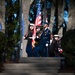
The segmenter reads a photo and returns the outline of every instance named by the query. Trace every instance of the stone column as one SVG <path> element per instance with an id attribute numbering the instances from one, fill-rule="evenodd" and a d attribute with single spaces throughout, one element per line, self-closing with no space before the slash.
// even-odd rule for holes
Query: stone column
<path id="1" fill-rule="evenodd" d="M 33 0 L 22 0 L 22 9 L 24 17 L 25 24 L 24 29 L 24 34 L 26 34 L 28 30 L 29 20 L 28 22 L 28 17 L 30 5 L 31 4 Z M 27 40 L 22 39 L 22 57 L 27 57 L 26 49 L 27 41 Z"/>
<path id="2" fill-rule="evenodd" d="M 65 6 L 65 0 L 58 0 L 58 28 L 61 26 L 64 21 L 63 19 L 63 15 Z M 63 35 L 63 28 L 60 28 L 58 31 L 58 34 L 61 38 Z"/>
<path id="3" fill-rule="evenodd" d="M 74 0 L 70 0 L 69 13 L 69 19 L 67 29 L 67 31 L 73 29 L 75 29 L 75 1 Z"/>
<path id="4" fill-rule="evenodd" d="M 51 14 L 50 23 L 50 25 L 49 26 L 51 31 L 52 33 L 52 31 L 54 20 L 55 8 L 55 0 L 52 0 Z"/>

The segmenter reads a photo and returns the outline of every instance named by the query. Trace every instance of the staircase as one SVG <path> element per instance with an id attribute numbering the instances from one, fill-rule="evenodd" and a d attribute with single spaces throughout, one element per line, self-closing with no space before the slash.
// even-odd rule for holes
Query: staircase
<path id="1" fill-rule="evenodd" d="M 12 74 L 17 75 L 49 75 L 53 74 L 51 75 L 58 73 L 60 68 L 61 68 L 61 60 L 65 59 L 63 58 L 65 57 L 37 57 L 39 58 L 34 57 L 30 57 L 28 58 L 21 58 L 19 62 L 20 63 L 18 63 L 4 64 L 4 69 L 3 73 L 0 74 L 1 75 L 10 75 L 8 74 L 14 75 Z"/>

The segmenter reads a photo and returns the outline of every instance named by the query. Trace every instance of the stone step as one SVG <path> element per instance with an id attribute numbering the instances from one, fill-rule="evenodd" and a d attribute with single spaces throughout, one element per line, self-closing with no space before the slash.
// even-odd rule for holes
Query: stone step
<path id="1" fill-rule="evenodd" d="M 19 62 L 20 63 L 8 64 L 4 64 L 4 69 L 3 73 L 57 73 L 58 72 L 60 68 L 61 60 L 65 58 L 55 57 L 38 57 L 40 58 L 33 57 L 29 57 L 27 58 L 21 58 Z"/>
<path id="2" fill-rule="evenodd" d="M 6 70 L 2 73 L 58 73 L 58 70 L 41 70 L 37 69 L 39 70 L 35 70 L 31 69 L 33 70 Z"/>
<path id="3" fill-rule="evenodd" d="M 14 69 L 19 70 L 17 69 L 21 70 L 25 69 L 23 70 L 28 69 L 49 69 L 47 70 L 52 69 L 59 69 L 60 68 L 60 64 L 56 65 L 58 64 L 42 64 L 38 63 L 40 64 L 33 63 L 35 64 L 30 63 L 29 65 L 29 63 L 23 64 L 25 63 L 21 63 L 17 64 L 4 64 L 4 69 L 6 69 L 11 70 L 9 69 L 16 70 Z"/>
<path id="4" fill-rule="evenodd" d="M 31 63 L 24 63 L 26 64 L 22 63 L 18 63 L 20 64 L 4 64 L 4 69 L 3 73 L 55 73 L 59 71 L 57 70 L 61 68 L 59 66 L 55 64 L 56 65 L 46 64 L 42 64 L 38 63 L 40 64 L 35 63 L 37 64 L 33 63 L 35 64 Z"/>
<path id="5" fill-rule="evenodd" d="M 65 58 L 63 57 L 29 57 L 27 58 L 21 58 L 19 62 L 22 63 L 56 63 L 61 62 L 59 61 Z"/>
<path id="6" fill-rule="evenodd" d="M 0 75 L 75 75 L 74 73 L 0 73 Z"/>

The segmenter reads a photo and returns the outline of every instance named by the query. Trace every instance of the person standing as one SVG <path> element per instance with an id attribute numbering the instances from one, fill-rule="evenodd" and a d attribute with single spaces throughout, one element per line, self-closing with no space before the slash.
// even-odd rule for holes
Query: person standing
<path id="1" fill-rule="evenodd" d="M 57 42 L 58 51 L 57 49 L 55 52 L 55 56 L 59 56 L 57 57 L 62 56 L 64 55 L 62 53 L 63 51 L 61 47 L 61 38 L 60 40 L 59 35 L 54 35 L 54 37 Z"/>
<path id="2" fill-rule="evenodd" d="M 35 42 L 35 46 L 33 50 L 33 53 L 34 57 L 40 57 L 39 51 L 40 47 L 40 38 L 41 30 L 41 26 L 37 26 L 36 29 L 36 35 Z"/>
<path id="3" fill-rule="evenodd" d="M 41 35 L 40 40 L 41 38 L 40 45 L 40 56 L 43 57 L 48 57 L 48 45 L 50 41 L 50 35 L 51 33 L 49 29 L 49 24 L 46 22 L 44 22 L 44 26 L 43 33 Z"/>
<path id="4" fill-rule="evenodd" d="M 53 34 L 51 34 L 50 37 L 50 42 L 48 46 L 48 49 L 49 57 L 54 57 L 55 55 L 55 53 L 58 49 L 57 41 L 55 39 Z"/>
<path id="5" fill-rule="evenodd" d="M 34 26 L 34 24 L 32 23 L 30 23 L 29 28 L 27 34 L 25 34 L 24 39 L 27 39 L 28 40 L 26 48 L 26 52 L 28 57 L 33 57 L 33 53 L 32 44 L 32 37 Z"/>

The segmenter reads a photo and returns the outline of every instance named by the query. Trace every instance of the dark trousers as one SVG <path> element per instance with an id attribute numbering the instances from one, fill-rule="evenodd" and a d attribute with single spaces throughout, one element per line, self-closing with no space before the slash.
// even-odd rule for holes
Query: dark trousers
<path id="1" fill-rule="evenodd" d="M 29 44 L 26 48 L 27 56 L 29 57 L 33 57 L 32 46 L 30 45 Z"/>
<path id="2" fill-rule="evenodd" d="M 39 46 L 35 46 L 32 50 L 32 46 L 28 46 L 27 45 L 26 50 L 28 57 L 40 57 L 39 52 Z"/>
<path id="3" fill-rule="evenodd" d="M 43 57 L 48 57 L 48 47 L 47 47 L 44 45 L 40 45 L 40 49 L 39 53 L 40 51 L 40 56 Z"/>
<path id="4" fill-rule="evenodd" d="M 36 57 L 40 57 L 39 52 L 39 46 L 35 46 L 33 50 L 33 56 Z"/>

